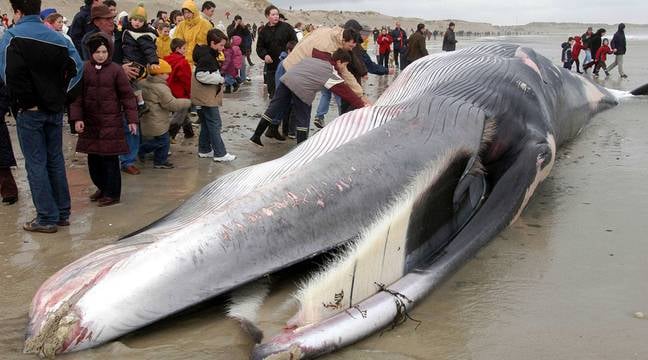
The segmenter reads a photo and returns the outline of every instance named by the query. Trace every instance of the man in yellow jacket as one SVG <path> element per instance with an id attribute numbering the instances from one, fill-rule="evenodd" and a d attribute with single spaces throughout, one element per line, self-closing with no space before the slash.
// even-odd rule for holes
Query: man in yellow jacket
<path id="1" fill-rule="evenodd" d="M 182 10 L 184 18 L 184 21 L 177 25 L 174 36 L 174 38 L 179 38 L 185 40 L 187 50 L 185 56 L 188 62 L 193 65 L 193 51 L 196 45 L 206 45 L 207 32 L 212 29 L 212 25 L 206 20 L 201 17 L 198 8 L 193 0 L 185 0 L 182 5 Z"/>

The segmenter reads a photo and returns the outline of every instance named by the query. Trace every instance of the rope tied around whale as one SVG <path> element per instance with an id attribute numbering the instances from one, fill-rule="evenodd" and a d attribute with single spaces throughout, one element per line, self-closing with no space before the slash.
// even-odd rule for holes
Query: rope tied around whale
<path id="1" fill-rule="evenodd" d="M 394 299 L 397 313 L 392 322 L 390 330 L 392 330 L 398 326 L 404 323 L 408 320 L 414 321 L 417 325 L 416 324 L 415 331 L 423 322 L 414 318 L 408 313 L 407 308 L 407 304 L 413 303 L 413 301 L 403 294 L 390 289 L 384 284 L 373 282 L 378 288 L 378 292 L 385 292 L 391 295 Z"/>

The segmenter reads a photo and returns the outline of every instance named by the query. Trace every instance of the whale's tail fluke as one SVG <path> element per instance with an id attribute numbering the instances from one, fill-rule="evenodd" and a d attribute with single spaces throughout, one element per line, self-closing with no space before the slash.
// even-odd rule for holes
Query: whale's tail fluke
<path id="1" fill-rule="evenodd" d="M 630 92 L 632 95 L 639 96 L 648 95 L 648 84 L 645 84 L 635 89 Z"/>

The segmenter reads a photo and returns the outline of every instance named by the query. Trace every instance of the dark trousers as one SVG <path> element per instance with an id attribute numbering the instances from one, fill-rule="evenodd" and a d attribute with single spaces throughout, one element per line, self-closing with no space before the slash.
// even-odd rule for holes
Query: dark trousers
<path id="1" fill-rule="evenodd" d="M 88 154 L 88 167 L 91 179 L 97 188 L 102 192 L 103 196 L 119 200 L 121 192 L 121 184 L 120 161 L 118 156 L 116 155 L 105 156 L 93 154 Z"/>
<path id="2" fill-rule="evenodd" d="M 138 157 L 143 158 L 148 153 L 154 152 L 154 165 L 162 165 L 167 163 L 168 158 L 168 154 L 170 146 L 170 137 L 168 132 L 162 135 L 153 137 L 142 137 L 142 142 L 139 147 L 139 152 Z"/>
<path id="3" fill-rule="evenodd" d="M 273 68 L 268 66 L 272 64 L 265 64 L 264 69 L 264 82 L 267 86 L 267 90 L 270 98 L 273 98 L 275 93 L 276 84 L 275 79 L 275 75 L 276 69 L 273 65 Z"/>
<path id="4" fill-rule="evenodd" d="M 36 222 L 43 225 L 52 225 L 63 219 L 69 219 L 71 204 L 62 148 L 62 129 L 63 113 L 54 114 L 37 111 L 20 111 L 17 116 L 17 131 L 20 144 L 25 160 L 25 167 L 34 205 L 37 212 Z"/>
<path id="5" fill-rule="evenodd" d="M 399 66 L 399 61 L 400 49 L 396 49 L 395 47 L 394 52 L 394 63 L 396 68 L 400 67 Z"/>
<path id="6" fill-rule="evenodd" d="M 4 199 L 12 197 L 17 197 L 18 193 L 18 189 L 13 176 L 10 168 L 9 167 L 5 168 L 0 168 L 0 194 L 3 200 Z"/>
<path id="7" fill-rule="evenodd" d="M 379 55 L 379 65 L 383 66 L 387 68 L 389 67 L 389 57 L 390 53 L 389 51 L 387 52 Z M 396 51 L 394 54 L 395 54 L 396 57 Z"/>
<path id="8" fill-rule="evenodd" d="M 278 126 L 278 123 L 273 121 L 278 116 L 286 113 L 284 110 L 290 108 L 293 117 L 296 130 L 298 135 L 301 133 L 303 135 L 307 138 L 310 124 L 311 104 L 306 104 L 298 97 L 286 86 L 282 83 L 280 83 L 276 91 L 275 95 L 270 102 L 269 106 L 264 113 L 263 118 L 272 123 Z"/>

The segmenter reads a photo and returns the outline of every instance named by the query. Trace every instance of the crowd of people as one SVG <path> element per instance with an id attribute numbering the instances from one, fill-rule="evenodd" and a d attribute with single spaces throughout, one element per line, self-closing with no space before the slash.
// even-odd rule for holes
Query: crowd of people
<path id="1" fill-rule="evenodd" d="M 600 68 L 604 70 L 606 77 L 610 76 L 610 71 L 617 67 L 620 78 L 627 78 L 628 76 L 624 71 L 623 61 L 627 45 L 625 33 L 625 24 L 621 22 L 611 41 L 606 38 L 606 30 L 601 28 L 594 32 L 592 27 L 588 27 L 585 33 L 580 36 L 569 37 L 567 41 L 561 44 L 562 49 L 561 56 L 561 60 L 564 68 L 571 70 L 576 64 L 576 71 L 580 74 L 587 73 L 588 69 L 593 68 L 593 77 L 599 77 Z M 614 61 L 609 67 L 607 64 L 607 56 L 613 54 L 615 57 Z"/>
<path id="2" fill-rule="evenodd" d="M 225 94 L 234 93 L 251 81 L 247 69 L 254 64 L 252 56 L 255 52 L 263 66 L 263 79 L 270 101 L 249 141 L 263 148 L 262 135 L 281 141 L 293 138 L 298 144 L 308 139 L 313 105 L 317 94 L 321 95 L 312 124 L 322 129 L 332 100 L 337 104 L 339 115 L 371 104 L 361 86 L 369 73 L 379 76 L 392 75 L 428 53 L 426 43 L 432 34 L 421 22 L 409 36 L 398 21 L 393 29 L 384 28 L 379 33 L 353 19 L 339 26 L 290 25 L 274 5 L 264 9 L 266 21 L 258 26 L 236 15 L 228 26 L 213 20 L 216 4 L 207 0 L 199 6 L 192 0 L 184 0 L 180 9 L 158 12 L 152 19 L 145 5 L 140 3 L 128 12 L 118 13 L 116 0 L 86 0 L 68 27 L 66 18 L 53 8 L 41 9 L 41 0 L 10 0 L 14 15 L 13 24 L 7 23 L 0 44 L 0 114 L 11 112 L 16 119 L 17 136 L 24 158 L 26 172 L 37 216 L 22 227 L 28 231 L 51 233 L 69 224 L 71 205 L 62 146 L 65 114 L 72 133 L 77 135 L 76 152 L 87 154 L 88 172 L 96 188 L 88 198 L 102 208 L 121 202 L 121 176 L 141 174 L 136 162 L 145 163 L 152 156 L 153 168 L 163 170 L 175 168 L 169 160 L 170 146 L 182 131 L 184 138 L 195 137 L 190 114 L 195 111 L 200 126 L 197 157 L 221 163 L 235 161 L 236 155 L 229 153 L 221 135 L 222 121 L 220 112 Z M 18 190 L 10 168 L 16 165 L 5 121 L 0 121 L 0 189 L 3 203 L 12 204 L 18 200 Z M 624 77 L 622 56 L 625 51 L 625 37 L 615 35 L 611 48 L 602 43 L 599 51 L 594 51 L 596 39 L 604 37 L 604 33 L 588 34 L 586 50 L 592 50 L 596 74 L 601 67 L 607 71 L 616 64 Z M 442 51 L 455 51 L 457 42 L 452 21 L 443 35 Z M 372 33 L 378 50 L 376 62 L 367 51 Z M 598 53 L 616 53 L 616 63 L 606 69 L 605 58 Z M 569 45 L 569 56 L 578 59 L 578 41 Z M 584 68 L 592 66 L 586 58 Z"/>

